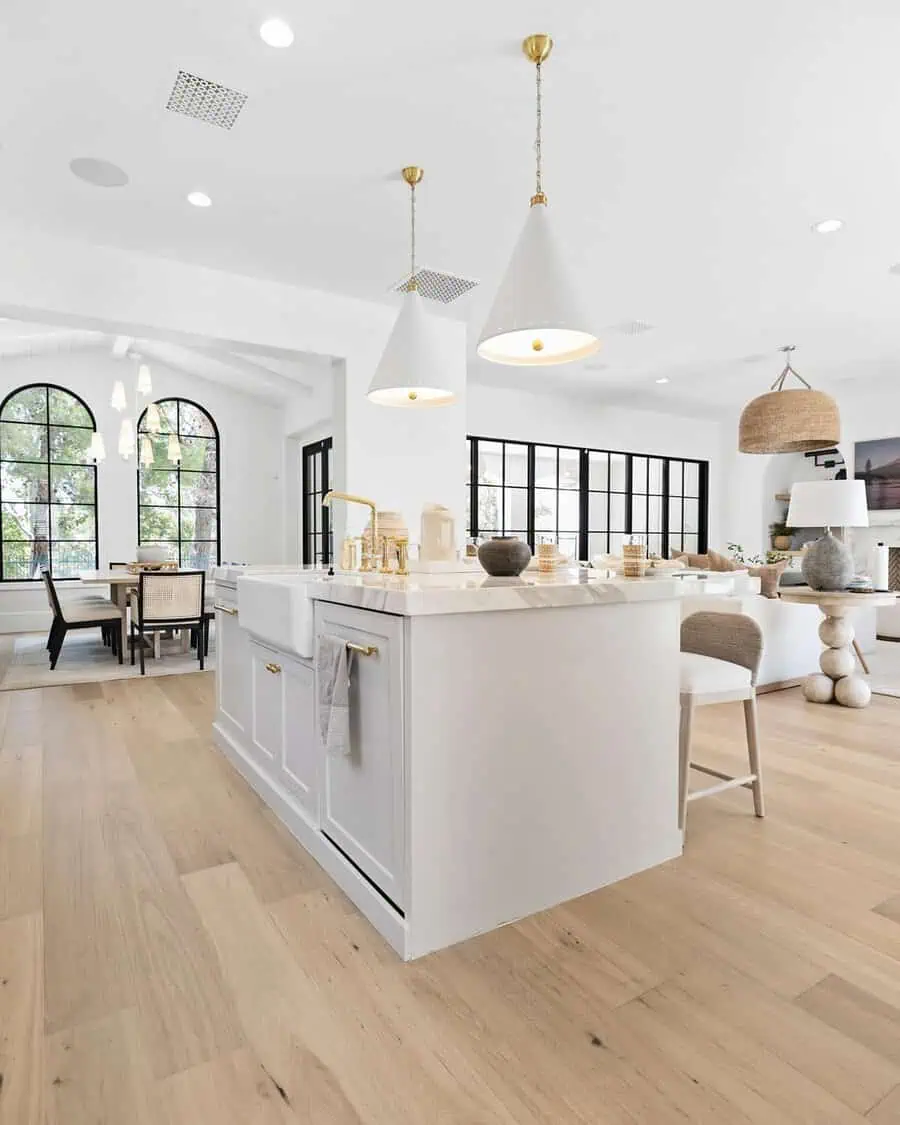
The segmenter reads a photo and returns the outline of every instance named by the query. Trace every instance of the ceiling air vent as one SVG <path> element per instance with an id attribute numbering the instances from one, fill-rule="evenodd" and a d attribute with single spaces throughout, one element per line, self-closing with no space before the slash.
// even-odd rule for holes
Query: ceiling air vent
<path id="1" fill-rule="evenodd" d="M 610 330 L 627 336 L 635 336 L 652 330 L 654 326 L 646 322 L 638 320 L 626 320 L 611 326 Z"/>
<path id="2" fill-rule="evenodd" d="M 246 94 L 179 69 L 166 109 L 224 129 L 232 128 L 247 99 Z"/>
<path id="3" fill-rule="evenodd" d="M 408 291 L 413 281 L 421 296 L 446 304 L 452 303 L 478 285 L 477 281 L 426 268 L 420 268 L 414 276 L 407 275 L 391 288 L 391 292 L 400 293 Z"/>

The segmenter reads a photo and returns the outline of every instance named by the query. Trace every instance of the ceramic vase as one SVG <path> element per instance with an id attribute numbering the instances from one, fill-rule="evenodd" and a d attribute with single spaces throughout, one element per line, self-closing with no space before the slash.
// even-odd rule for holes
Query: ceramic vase
<path id="1" fill-rule="evenodd" d="M 827 532 L 824 536 L 808 547 L 802 559 L 801 568 L 803 576 L 810 587 L 815 590 L 832 591 L 845 590 L 853 577 L 854 569 L 852 554 L 846 545 Z"/>
<path id="2" fill-rule="evenodd" d="M 532 556 L 531 550 L 525 542 L 515 537 L 498 536 L 485 541 L 478 547 L 478 558 L 483 569 L 492 577 L 509 577 L 518 576 L 527 566 Z"/>

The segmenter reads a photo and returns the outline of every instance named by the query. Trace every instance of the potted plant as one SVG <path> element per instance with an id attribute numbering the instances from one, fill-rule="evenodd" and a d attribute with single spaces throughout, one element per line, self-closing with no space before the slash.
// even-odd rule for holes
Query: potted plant
<path id="1" fill-rule="evenodd" d="M 790 551 L 792 544 L 792 538 L 791 529 L 783 522 L 775 522 L 770 527 L 770 531 L 772 546 L 776 551 Z"/>

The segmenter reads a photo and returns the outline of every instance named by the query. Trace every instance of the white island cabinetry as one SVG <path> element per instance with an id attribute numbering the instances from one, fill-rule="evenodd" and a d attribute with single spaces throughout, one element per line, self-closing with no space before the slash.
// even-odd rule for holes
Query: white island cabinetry
<path id="1" fill-rule="evenodd" d="M 246 688 L 235 685 L 235 666 L 220 649 L 222 676 L 215 730 L 216 743 L 401 956 L 410 959 L 591 891 L 680 854 L 681 838 L 677 828 L 677 765 L 679 605 L 673 583 L 662 580 L 634 582 L 427 582 L 351 577 L 311 582 L 310 652 L 316 636 L 339 637 L 351 647 L 350 753 L 327 753 L 318 734 L 313 664 L 248 636 L 237 638 L 227 625 L 219 646 L 235 643 L 244 661 Z M 243 734 L 229 717 L 243 690 L 251 699 Z"/>

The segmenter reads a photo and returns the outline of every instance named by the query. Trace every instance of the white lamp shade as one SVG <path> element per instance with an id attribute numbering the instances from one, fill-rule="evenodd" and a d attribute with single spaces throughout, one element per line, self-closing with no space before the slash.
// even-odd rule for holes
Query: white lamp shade
<path id="1" fill-rule="evenodd" d="M 149 433 L 157 435 L 161 432 L 161 420 L 158 405 L 154 402 L 147 407 L 146 416 L 146 428 Z"/>
<path id="2" fill-rule="evenodd" d="M 171 432 L 168 437 L 167 456 L 170 463 L 177 464 L 181 461 L 182 453 L 180 445 L 176 434 Z"/>
<path id="3" fill-rule="evenodd" d="M 458 382 L 452 355 L 440 340 L 437 323 L 425 310 L 423 299 L 416 290 L 405 293 L 402 307 L 368 390 L 369 401 L 383 405 L 410 408 L 434 407 L 450 404 L 457 398 L 454 389 Z"/>
<path id="4" fill-rule="evenodd" d="M 103 436 L 99 431 L 93 431 L 88 453 L 88 457 L 98 463 L 104 460 L 106 456 L 105 444 Z"/>
<path id="5" fill-rule="evenodd" d="M 114 384 L 111 399 L 111 406 L 118 411 L 124 411 L 127 406 L 127 400 L 124 385 L 121 380 L 117 380 Z"/>
<path id="6" fill-rule="evenodd" d="M 140 464 L 146 468 L 153 465 L 154 457 L 150 438 L 145 435 L 141 438 L 140 447 Z"/>
<path id="7" fill-rule="evenodd" d="M 138 370 L 137 388 L 139 393 L 145 396 L 150 396 L 152 393 L 152 382 L 150 368 L 146 363 L 140 363 Z"/>
<path id="8" fill-rule="evenodd" d="M 584 359 L 599 350 L 600 341 L 587 327 L 588 321 L 581 309 L 574 286 L 569 281 L 552 235 L 551 222 L 546 204 L 535 204 L 530 210 L 481 336 L 477 351 L 482 358 L 502 364 L 548 366 Z"/>
<path id="9" fill-rule="evenodd" d="M 865 483 L 858 480 L 831 480 L 829 481 L 798 482 L 793 485 L 787 518 L 787 525 L 794 528 L 813 527 L 867 527 L 869 523 Z"/>

